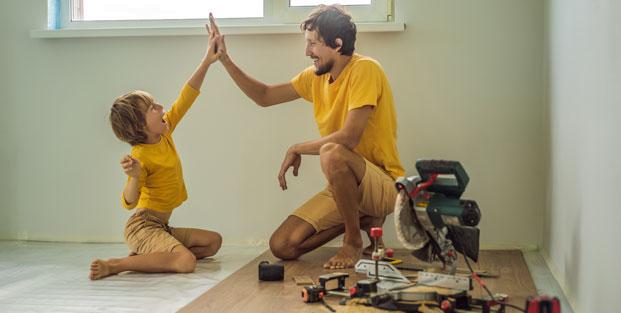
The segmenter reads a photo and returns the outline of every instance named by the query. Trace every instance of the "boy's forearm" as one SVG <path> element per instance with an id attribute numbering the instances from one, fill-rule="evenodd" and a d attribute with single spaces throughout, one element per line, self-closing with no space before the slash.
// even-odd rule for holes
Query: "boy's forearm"
<path id="1" fill-rule="evenodd" d="M 228 55 L 220 61 L 221 62 L 230 76 L 234 81 L 239 88 L 250 98 L 256 103 L 260 106 L 264 106 L 268 105 L 265 102 L 264 97 L 267 87 L 265 84 L 249 76 L 245 73 L 232 61 Z"/>
<path id="2" fill-rule="evenodd" d="M 140 188 L 139 179 L 134 177 L 130 177 L 123 191 L 123 195 L 125 200 L 128 204 L 132 204 L 138 201 L 140 194 Z"/>
<path id="3" fill-rule="evenodd" d="M 194 72 L 190 78 L 187 82 L 188 86 L 189 85 L 196 90 L 200 90 L 200 89 L 202 85 L 208 69 L 210 65 L 204 58 L 203 60 Z"/>

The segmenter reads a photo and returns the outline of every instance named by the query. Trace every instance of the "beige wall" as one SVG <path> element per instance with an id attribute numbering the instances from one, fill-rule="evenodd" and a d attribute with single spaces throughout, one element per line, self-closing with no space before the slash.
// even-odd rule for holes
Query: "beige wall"
<path id="1" fill-rule="evenodd" d="M 543 55 L 543 4 L 537 0 L 484 0 L 454 1 L 398 1 L 398 13 L 408 23 L 405 33 L 360 33 L 357 46 L 358 52 L 374 57 L 382 63 L 393 87 L 398 114 L 400 154 L 408 173 L 414 175 L 414 160 L 425 157 L 461 160 L 472 180 L 465 197 L 477 200 L 482 209 L 482 244 L 488 247 L 508 246 L 533 247 L 540 243 L 544 202 L 542 59 Z M 5 41 L 2 49 L 4 86 L 2 124 L 3 133 L 2 168 L 4 180 L 0 237 L 18 239 L 86 241 L 120 241 L 127 214 L 120 206 L 119 197 L 124 179 L 117 160 L 130 149 L 115 139 L 106 120 L 112 98 L 130 89 L 146 89 L 164 103 L 170 102 L 203 53 L 205 37 L 179 37 L 60 39 L 32 39 L 27 32 L 45 27 L 46 1 L 5 1 L 5 18 L 0 33 Z M 242 95 L 218 63 L 209 70 L 203 93 L 176 133 L 176 142 L 182 159 L 190 198 L 173 216 L 173 225 L 204 227 L 222 232 L 226 243 L 264 243 L 288 213 L 324 185 L 316 157 L 304 157 L 299 178 L 289 178 L 289 191 L 281 192 L 275 179 L 284 152 L 289 144 L 317 137 L 310 105 L 300 101 L 267 109 L 258 108 Z M 302 35 L 229 36 L 228 47 L 236 62 L 255 78 L 272 83 L 286 81 L 311 62 L 304 56 Z M 394 232 L 388 231 L 388 242 L 395 242 Z"/>
<path id="2" fill-rule="evenodd" d="M 558 281 L 565 291 L 576 312 L 618 312 L 617 293 L 621 288 L 621 270 L 618 265 L 621 254 L 619 247 L 621 212 L 621 197 L 619 192 L 621 177 L 619 158 L 621 154 L 621 90 L 621 3 L 615 0 L 549 0 L 549 45 L 549 81 L 548 85 L 550 138 L 548 197 L 542 251 Z"/>

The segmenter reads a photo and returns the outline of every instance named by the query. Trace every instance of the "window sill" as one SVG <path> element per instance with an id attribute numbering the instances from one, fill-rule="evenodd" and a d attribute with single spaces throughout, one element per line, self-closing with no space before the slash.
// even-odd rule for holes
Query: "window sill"
<path id="1" fill-rule="evenodd" d="M 146 28 L 102 28 L 80 29 L 40 30 L 30 30 L 30 38 L 85 38 L 108 37 L 135 37 L 158 36 L 194 36 L 196 35 L 205 36 L 207 31 L 202 27 L 150 27 Z M 234 26 L 220 26 L 221 32 L 226 35 L 249 35 L 272 34 L 300 34 L 299 24 L 274 24 L 272 25 Z M 375 23 L 357 23 L 358 32 L 401 32 L 405 30 L 405 23 L 401 22 L 377 22 Z"/>

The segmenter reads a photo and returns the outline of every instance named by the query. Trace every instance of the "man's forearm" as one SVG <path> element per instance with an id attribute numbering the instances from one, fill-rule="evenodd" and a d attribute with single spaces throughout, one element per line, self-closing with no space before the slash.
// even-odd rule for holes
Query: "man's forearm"
<path id="1" fill-rule="evenodd" d="M 341 144 L 348 148 L 348 149 L 353 150 L 357 146 L 358 142 L 356 142 L 349 136 L 342 131 L 338 131 L 326 136 L 318 139 L 296 144 L 290 148 L 292 152 L 299 154 L 314 155 L 318 155 L 320 149 L 324 144 L 329 143 L 334 143 Z"/>
<path id="2" fill-rule="evenodd" d="M 265 84 L 251 77 L 246 74 L 240 69 L 236 65 L 231 59 L 228 54 L 221 62 L 231 77 L 239 88 L 250 98 L 256 103 L 260 106 L 266 106 L 264 97 L 267 87 Z"/>

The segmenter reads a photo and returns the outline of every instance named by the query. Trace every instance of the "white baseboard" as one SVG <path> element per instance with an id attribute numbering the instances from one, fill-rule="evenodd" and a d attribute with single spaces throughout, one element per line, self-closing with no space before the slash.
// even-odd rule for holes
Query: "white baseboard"
<path id="1" fill-rule="evenodd" d="M 537 289 L 538 294 L 543 294 L 558 297 L 561 303 L 561 312 L 566 313 L 578 313 L 573 309 L 577 307 L 575 299 L 566 295 L 570 294 L 567 288 L 560 283 L 554 267 L 546 256 L 545 251 L 539 250 L 524 252 L 524 258 Z"/>

